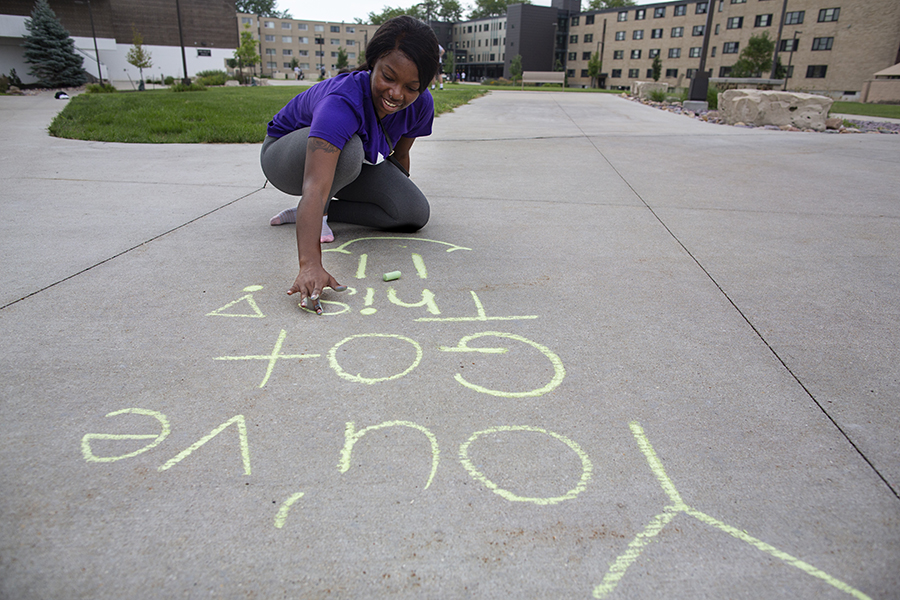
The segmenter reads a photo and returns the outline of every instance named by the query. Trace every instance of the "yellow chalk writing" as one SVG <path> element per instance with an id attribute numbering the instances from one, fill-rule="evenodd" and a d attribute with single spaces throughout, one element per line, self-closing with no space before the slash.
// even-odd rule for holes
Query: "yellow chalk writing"
<path id="1" fill-rule="evenodd" d="M 546 347 L 521 336 L 514 334 L 495 332 L 483 332 L 463 337 L 456 347 L 441 346 L 440 350 L 447 352 L 505 353 L 507 348 L 474 348 L 467 346 L 470 341 L 483 337 L 490 336 L 511 339 L 527 344 L 537 349 L 549 359 L 554 369 L 554 373 L 549 383 L 538 389 L 525 392 L 510 392 L 490 389 L 470 382 L 464 379 L 458 372 L 453 378 L 462 385 L 475 391 L 495 396 L 512 398 L 531 397 L 543 395 L 559 386 L 565 376 L 565 369 L 561 360 L 558 356 Z"/>
<path id="2" fill-rule="evenodd" d="M 260 388 L 264 387 L 271 375 L 276 363 L 280 359 L 299 359 L 320 357 L 320 354 L 306 354 L 290 355 L 280 354 L 281 348 L 286 335 L 286 330 L 282 329 L 271 354 L 265 355 L 233 356 L 225 356 L 215 357 L 214 360 L 263 360 L 268 361 L 267 369 L 263 379 L 259 385 Z"/>
<path id="3" fill-rule="evenodd" d="M 299 492 L 290 496 L 280 507 L 275 517 L 274 522 L 275 527 L 279 529 L 283 528 L 288 512 L 295 502 L 305 495 L 303 492 Z"/>
<path id="4" fill-rule="evenodd" d="M 482 303 L 474 291 L 470 291 L 471 295 L 476 306 L 477 317 L 449 317 L 437 318 L 429 317 L 417 319 L 417 321 L 426 322 L 462 322 L 485 321 L 529 320 L 538 318 L 538 315 L 522 316 L 498 316 L 488 317 Z"/>
<path id="5" fill-rule="evenodd" d="M 207 314 L 206 316 L 244 317 L 253 318 L 264 318 L 265 316 L 261 311 L 253 298 L 252 292 L 261 290 L 264 286 L 256 285 L 244 287 L 244 291 L 249 293 Z M 242 302 L 246 302 L 252 310 L 252 314 L 226 312 L 232 307 Z"/>
<path id="6" fill-rule="evenodd" d="M 553 432 L 540 428 L 528 426 L 498 426 L 475 432 L 461 446 L 459 452 L 460 461 L 468 473 L 475 479 L 492 491 L 507 500 L 513 502 L 528 502 L 539 505 L 552 505 L 574 498 L 585 489 L 592 475 L 593 465 L 588 456 L 578 444 L 569 438 Z M 545 434 L 566 444 L 579 458 L 582 464 L 582 474 L 576 486 L 561 496 L 545 498 L 519 496 L 507 490 L 501 488 L 476 468 L 469 458 L 468 451 L 470 445 L 481 435 L 511 431 L 525 431 Z"/>
<path id="7" fill-rule="evenodd" d="M 427 269 L 425 265 L 424 261 L 421 255 L 413 253 L 412 258 L 414 266 L 418 275 L 422 279 L 427 279 Z"/>
<path id="8" fill-rule="evenodd" d="M 819 569 L 752 536 L 688 505 L 684 502 L 664 468 L 640 424 L 636 421 L 629 424 L 633 435 L 648 464 L 670 501 L 661 513 L 652 518 L 645 528 L 629 544 L 625 552 L 616 559 L 609 569 L 603 580 L 593 591 L 593 596 L 598 599 L 606 598 L 613 592 L 631 564 L 635 562 L 649 542 L 678 514 L 683 513 L 732 536 L 806 573 L 859 600 L 870 600 L 869 596 Z"/>
<path id="9" fill-rule="evenodd" d="M 323 252 L 336 252 L 344 254 L 353 254 L 346 248 L 351 245 L 358 242 L 369 240 L 400 240 L 424 242 L 432 243 L 442 245 L 449 246 L 446 252 L 452 252 L 458 250 L 471 250 L 471 248 L 462 247 L 457 245 L 445 242 L 434 240 L 404 236 L 373 236 L 369 237 L 357 238 L 346 242 L 337 247 L 333 248 L 323 249 Z"/>
<path id="10" fill-rule="evenodd" d="M 364 279 L 366 276 L 366 271 L 367 261 L 368 255 L 364 253 L 360 255 L 356 275 L 356 279 Z"/>
<path id="11" fill-rule="evenodd" d="M 375 289 L 370 287 L 371 288 L 367 288 L 366 294 L 364 298 L 364 306 L 366 307 L 361 310 L 361 314 L 368 315 L 374 314 L 378 310 L 371 306 L 373 305 Z"/>
<path id="12" fill-rule="evenodd" d="M 329 364 L 334 371 L 342 378 L 353 382 L 371 384 L 398 379 L 404 376 L 416 368 L 421 360 L 423 352 L 421 347 L 416 341 L 404 336 L 391 334 L 372 334 L 359 334 L 351 336 L 339 342 L 329 350 L 328 355 Z M 387 377 L 371 378 L 367 378 L 360 375 L 354 375 L 347 372 L 341 367 L 337 359 L 337 351 L 343 345 L 353 340 L 363 338 L 395 338 L 410 343 L 414 348 L 416 352 L 416 357 L 412 364 L 402 372 Z"/>
<path id="13" fill-rule="evenodd" d="M 249 448 L 246 425 L 245 420 L 243 415 L 236 415 L 220 425 L 211 432 L 174 457 L 158 468 L 160 472 L 167 470 L 179 462 L 204 445 L 223 431 L 232 424 L 236 425 L 238 430 L 243 467 L 245 475 L 251 475 L 251 470 Z"/>
<path id="14" fill-rule="evenodd" d="M 345 432 L 345 441 L 338 467 L 341 473 L 347 472 L 350 467 L 353 445 L 368 432 L 388 427 L 401 426 L 415 429 L 425 434 L 431 444 L 432 454 L 432 467 L 424 489 L 430 486 L 434 478 L 439 462 L 439 449 L 436 437 L 429 429 L 409 421 L 389 421 L 367 427 L 356 432 L 354 422 L 347 422 Z"/>
<path id="15" fill-rule="evenodd" d="M 88 462 L 113 462 L 135 456 L 147 451 L 160 444 L 170 433 L 169 423 L 165 415 L 159 412 L 140 408 L 128 408 L 108 413 L 105 417 L 107 418 L 123 414 L 135 414 L 149 416 L 154 418 L 160 423 L 160 432 L 156 434 L 111 434 L 89 433 L 83 436 L 81 446 L 83 457 Z M 99 457 L 94 454 L 91 445 L 92 440 L 132 440 L 153 439 L 150 443 L 135 451 L 123 455 L 108 457 Z"/>
<path id="16" fill-rule="evenodd" d="M 434 300 L 435 296 L 430 290 L 426 289 L 422 290 L 422 298 L 420 302 L 416 303 L 406 303 L 400 300 L 397 296 L 394 288 L 390 287 L 387 292 L 387 295 L 390 302 L 398 306 L 409 308 L 421 307 L 423 306 L 427 307 L 428 312 L 436 315 L 441 313 Z"/>

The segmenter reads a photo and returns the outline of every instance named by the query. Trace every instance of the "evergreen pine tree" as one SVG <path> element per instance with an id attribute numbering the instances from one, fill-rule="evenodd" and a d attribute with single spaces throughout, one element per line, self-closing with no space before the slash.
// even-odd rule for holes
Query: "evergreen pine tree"
<path id="1" fill-rule="evenodd" d="M 46 0 L 37 0 L 30 19 L 25 19 L 25 26 L 29 33 L 24 37 L 24 61 L 32 66 L 28 73 L 37 78 L 40 85 L 48 87 L 74 87 L 82 85 L 86 82 L 86 75 L 83 66 L 83 58 L 77 55 L 74 48 L 74 41 L 58 19 Z"/>

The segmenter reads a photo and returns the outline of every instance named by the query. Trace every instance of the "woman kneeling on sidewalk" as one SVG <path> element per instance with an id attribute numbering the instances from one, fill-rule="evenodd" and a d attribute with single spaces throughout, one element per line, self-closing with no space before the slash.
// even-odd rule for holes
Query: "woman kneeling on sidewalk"
<path id="1" fill-rule="evenodd" d="M 359 69 L 319 83 L 294 98 L 270 121 L 260 155 L 263 173 L 274 186 L 287 194 L 301 196 L 298 206 L 284 211 L 271 219 L 272 226 L 295 222 L 300 272 L 287 294 L 300 293 L 300 306 L 322 313 L 319 299 L 325 286 L 341 292 L 345 289 L 322 266 L 320 243 L 334 241 L 328 220 L 402 232 L 418 231 L 427 223 L 430 211 L 427 199 L 409 178 L 409 151 L 416 137 L 431 135 L 434 114 L 433 99 L 426 88 L 439 69 L 439 48 L 436 36 L 427 24 L 406 15 L 384 22 L 366 47 L 365 62 Z"/>

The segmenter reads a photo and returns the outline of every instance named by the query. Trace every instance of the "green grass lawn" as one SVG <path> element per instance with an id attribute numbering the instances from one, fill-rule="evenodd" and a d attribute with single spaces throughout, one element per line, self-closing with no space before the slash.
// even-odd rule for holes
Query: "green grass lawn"
<path id="1" fill-rule="evenodd" d="M 874 104 L 870 104 L 855 102 L 835 101 L 832 106 L 830 111 L 831 113 L 878 117 L 893 118 L 900 119 L 900 105 Z"/>
<path id="2" fill-rule="evenodd" d="M 256 87 L 213 87 L 205 91 L 175 93 L 169 90 L 104 94 L 83 94 L 73 97 L 49 126 L 50 135 L 65 138 L 98 141 L 140 143 L 262 143 L 267 123 L 286 103 L 304 89 L 293 86 L 260 86 Z M 435 111 L 439 115 L 488 92 L 476 86 L 448 86 L 446 90 L 435 94 Z"/>

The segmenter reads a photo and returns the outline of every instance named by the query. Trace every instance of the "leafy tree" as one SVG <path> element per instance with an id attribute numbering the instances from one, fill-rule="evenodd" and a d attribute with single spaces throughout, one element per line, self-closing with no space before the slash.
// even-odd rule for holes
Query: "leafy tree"
<path id="1" fill-rule="evenodd" d="M 243 67 L 252 67 L 261 62 L 261 58 L 258 52 L 258 47 L 248 24 L 244 26 L 245 30 L 241 32 L 241 43 L 234 53 L 234 57 L 241 72 L 243 78 Z M 252 72 L 255 74 L 255 67 Z"/>
<path id="2" fill-rule="evenodd" d="M 458 22 L 463 20 L 463 8 L 458 0 L 443 0 L 439 2 L 440 6 L 437 13 L 440 20 L 447 22 Z"/>
<path id="3" fill-rule="evenodd" d="M 139 69 L 141 82 L 143 83 L 143 69 L 153 67 L 151 53 L 147 50 L 143 48 L 143 36 L 132 26 L 133 36 L 133 47 L 128 50 L 126 57 L 127 62 Z"/>
<path id="4" fill-rule="evenodd" d="M 500 16 L 506 13 L 509 5 L 522 3 L 523 4 L 531 4 L 531 0 L 475 0 L 475 8 L 470 12 L 469 19 L 477 19 L 495 16 Z"/>
<path id="5" fill-rule="evenodd" d="M 24 38 L 24 61 L 30 65 L 29 74 L 37 78 L 40 85 L 48 87 L 81 86 L 88 80 L 83 67 L 83 58 L 75 53 L 74 41 L 58 19 L 46 0 L 37 0 L 30 19 L 25 19 L 25 26 L 29 33 Z"/>
<path id="6" fill-rule="evenodd" d="M 280 12 L 276 10 L 276 0 L 236 0 L 235 5 L 237 12 L 248 14 L 255 14 L 263 17 L 282 18 L 292 18 L 287 10 Z"/>
<path id="7" fill-rule="evenodd" d="M 653 80 L 657 82 L 659 81 L 662 71 L 662 62 L 658 53 L 652 63 L 652 72 Z"/>
<path id="8" fill-rule="evenodd" d="M 408 15 L 426 21 L 445 21 L 456 22 L 462 20 L 462 6 L 458 0 L 424 0 L 407 8 L 385 6 L 380 13 L 370 12 L 366 21 L 356 18 L 356 22 L 361 24 L 365 22 L 375 25 L 380 25 L 392 18 L 403 15 Z"/>
<path id="9" fill-rule="evenodd" d="M 419 7 L 415 5 L 409 8 L 395 7 L 394 8 L 385 6 L 381 13 L 370 12 L 368 15 L 368 23 L 375 25 L 380 25 L 392 18 L 403 15 L 408 15 L 413 17 L 422 19 L 423 15 L 420 11 Z"/>
<path id="10" fill-rule="evenodd" d="M 445 52 L 444 69 L 444 73 L 451 78 L 452 82 L 456 66 L 455 61 L 455 52 L 451 51 L 446 53 Z"/>
<path id="11" fill-rule="evenodd" d="M 523 72 L 522 61 L 522 56 L 518 54 L 512 58 L 510 66 L 510 74 L 514 83 L 518 81 L 522 76 Z"/>
<path id="12" fill-rule="evenodd" d="M 747 45 L 741 52 L 738 60 L 733 67 L 730 77 L 758 77 L 764 72 L 768 72 L 771 68 L 773 55 L 775 47 L 775 41 L 770 38 L 765 30 L 762 34 L 751 37 Z"/>
<path id="13" fill-rule="evenodd" d="M 592 88 L 599 84 L 599 79 L 602 68 L 599 52 L 593 52 L 587 66 L 588 74 L 591 78 L 591 86 Z"/>
<path id="14" fill-rule="evenodd" d="M 338 71 L 347 68 L 349 64 L 348 57 L 347 53 L 342 46 L 338 48 L 338 53 L 335 66 Z"/>
<path id="15" fill-rule="evenodd" d="M 622 8 L 636 5 L 635 4 L 634 0 L 590 0 L 587 10 L 599 10 L 615 8 Z"/>

